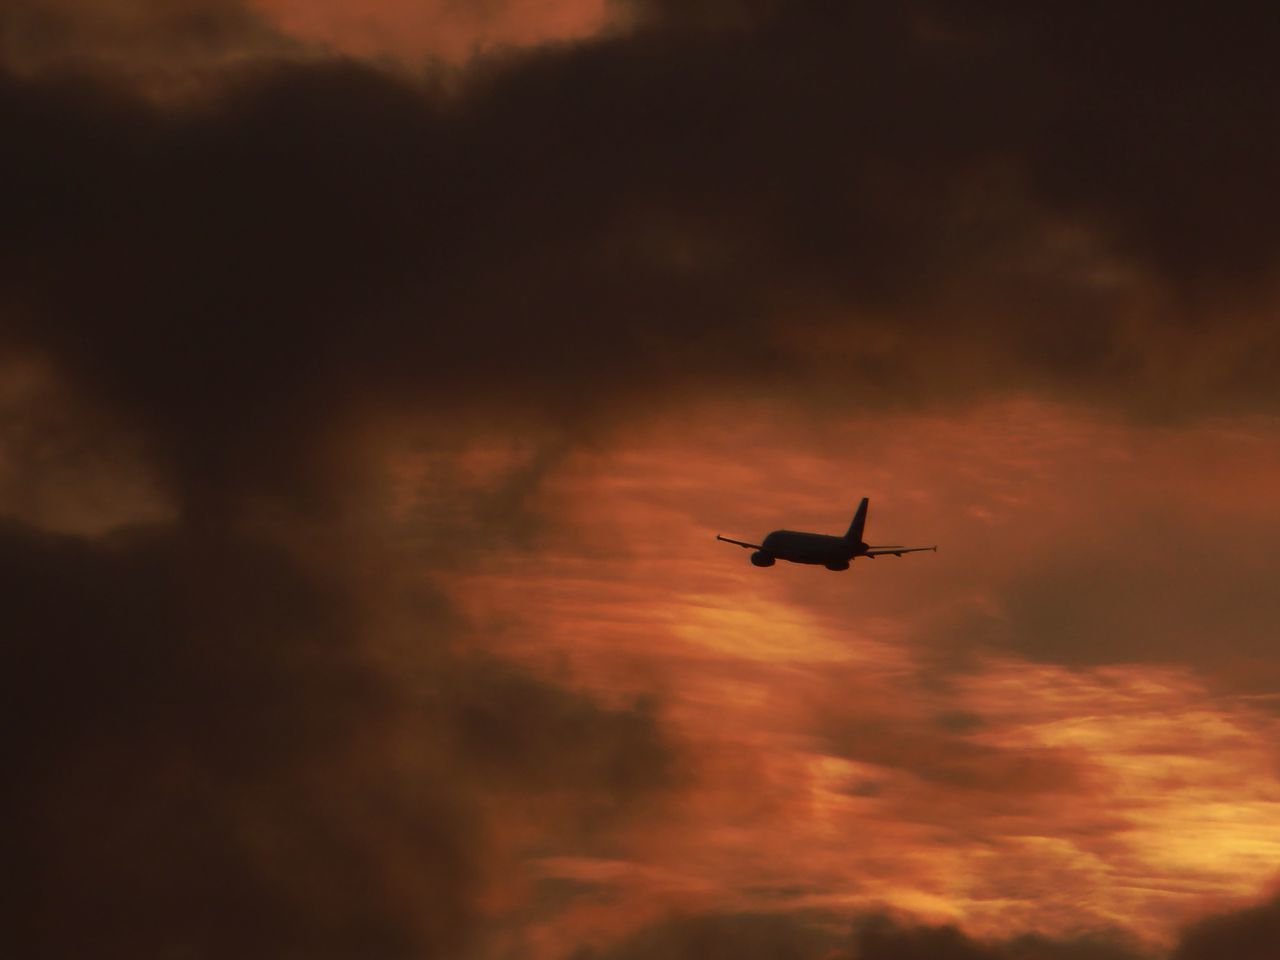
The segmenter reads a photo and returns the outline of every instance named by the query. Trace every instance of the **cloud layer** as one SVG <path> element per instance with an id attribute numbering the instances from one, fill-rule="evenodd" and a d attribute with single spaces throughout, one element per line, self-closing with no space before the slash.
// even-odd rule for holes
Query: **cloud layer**
<path id="1" fill-rule="evenodd" d="M 1132 478 L 1187 476 L 1190 490 L 1273 472 L 1264 454 L 1242 455 L 1229 430 L 1273 440 L 1277 126 L 1273 17 L 1193 11 L 1161 23 L 1098 5 L 636 2 L 609 32 L 416 70 L 332 53 L 240 4 L 24 0 L 0 13 L 0 151 L 1 590 L 15 867 L 27 882 L 18 933 L 30 955 L 353 956 L 717 956 L 1129 960 L 1142 950 L 1110 935 L 1076 937 L 1067 921 L 1142 923 L 1150 903 L 1135 897 L 1058 912 L 1050 874 L 1037 898 L 1004 898 L 1051 863 L 1069 886 L 1091 868 L 1147 878 L 1154 861 L 1206 899 L 1160 914 L 1165 927 L 1242 893 L 1186 850 L 1146 855 L 1162 816 L 1208 809 L 1239 770 L 1258 767 L 1267 714 L 1250 703 L 1196 710 L 1193 697 L 1255 696 L 1270 683 L 1272 513 L 1242 485 L 1231 507 L 1198 519 L 1181 487 L 1140 513 Z M 915 526 L 1007 557 L 849 601 L 779 575 L 769 588 L 712 572 L 683 545 L 688 525 L 810 512 L 835 463 L 915 500 Z M 1259 951 L 1274 940 L 1273 903 L 1192 925 L 1173 948 L 1175 960 Z M 1154 765 L 1160 738 L 1124 711 L 1135 702 L 1179 716 L 1161 737 L 1213 721 L 1183 780 Z M 1176 464 L 1153 422 L 1209 457 L 1230 452 L 1233 476 L 1107 467 L 1136 451 Z M 864 916 L 878 902 L 907 907 L 1049 933 L 1009 938 Z M 1106 535 L 1077 534 L 1041 469 L 1081 482 Z M 872 412 L 926 450 L 949 445 L 948 470 L 864 432 Z M 938 876 L 986 851 L 1008 858 L 959 897 Z M 1237 788 L 1236 823 L 1271 810 L 1262 776 Z M 1217 536 L 1234 559 L 1220 574 L 1181 559 Z M 838 825 L 881 828 L 861 858 L 846 859 Z M 895 474 L 849 455 L 858 443 L 897 455 Z M 1141 545 L 1096 575 L 1098 546 Z M 698 442 L 695 411 L 716 408 L 715 442 Z M 1219 850 L 1264 855 L 1256 848 L 1226 825 Z M 1024 421 L 988 413 L 1032 395 Z M 725 512 L 749 486 L 761 494 L 746 515 Z M 655 472 L 643 431 L 664 435 Z M 999 443 L 965 417 L 999 420 Z M 519 38 L 566 35 L 521 22 Z M 1079 703 L 1109 710 L 1100 731 Z M 917 856 L 911 886 L 893 866 Z"/>

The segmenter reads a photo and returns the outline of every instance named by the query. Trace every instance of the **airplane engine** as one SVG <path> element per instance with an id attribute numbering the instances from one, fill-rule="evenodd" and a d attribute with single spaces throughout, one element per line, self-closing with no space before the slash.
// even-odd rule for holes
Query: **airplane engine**
<path id="1" fill-rule="evenodd" d="M 825 564 L 826 569 L 834 571 L 843 571 L 849 569 L 849 562 L 847 562 Z"/>
<path id="2" fill-rule="evenodd" d="M 773 556 L 763 551 L 756 551 L 751 554 L 750 560 L 752 564 L 761 567 L 768 567 L 774 565 L 776 560 Z"/>

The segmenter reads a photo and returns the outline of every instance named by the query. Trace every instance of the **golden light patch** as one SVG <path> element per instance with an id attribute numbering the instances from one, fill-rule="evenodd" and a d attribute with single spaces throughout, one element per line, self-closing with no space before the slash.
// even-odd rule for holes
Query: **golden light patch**
<path id="1" fill-rule="evenodd" d="M 695 648 L 709 651 L 720 656 L 769 663 L 818 663 L 847 661 L 860 658 L 856 642 L 842 641 L 827 635 L 815 620 L 804 612 L 782 604 L 754 597 L 732 597 L 729 601 L 707 596 L 691 596 L 680 599 L 668 616 L 672 632 Z"/>

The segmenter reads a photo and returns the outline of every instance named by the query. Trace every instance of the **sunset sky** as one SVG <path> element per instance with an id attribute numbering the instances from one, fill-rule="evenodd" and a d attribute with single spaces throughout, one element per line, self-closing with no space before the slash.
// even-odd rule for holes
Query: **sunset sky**
<path id="1" fill-rule="evenodd" d="M 0 10 L 0 581 L 9 873 L 17 882 L 4 956 L 232 960 L 1276 960 L 1280 955 L 1280 266 L 1280 20 L 1265 10 L 1075 2 L 785 0 L 12 0 Z M 857 561 L 845 573 L 783 563 L 762 570 L 716 533 L 756 542 L 775 527 L 840 533 L 865 495 L 870 543 L 939 544 L 939 552 Z"/>

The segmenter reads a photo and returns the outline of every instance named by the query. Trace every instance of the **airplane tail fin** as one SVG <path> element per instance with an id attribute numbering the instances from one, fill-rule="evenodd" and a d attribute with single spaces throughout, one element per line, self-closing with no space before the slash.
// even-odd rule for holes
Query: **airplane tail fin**
<path id="1" fill-rule="evenodd" d="M 869 502 L 869 498 L 864 497 L 860 502 L 853 517 L 850 527 L 845 535 L 845 539 L 855 543 L 862 542 L 864 529 Z"/>

